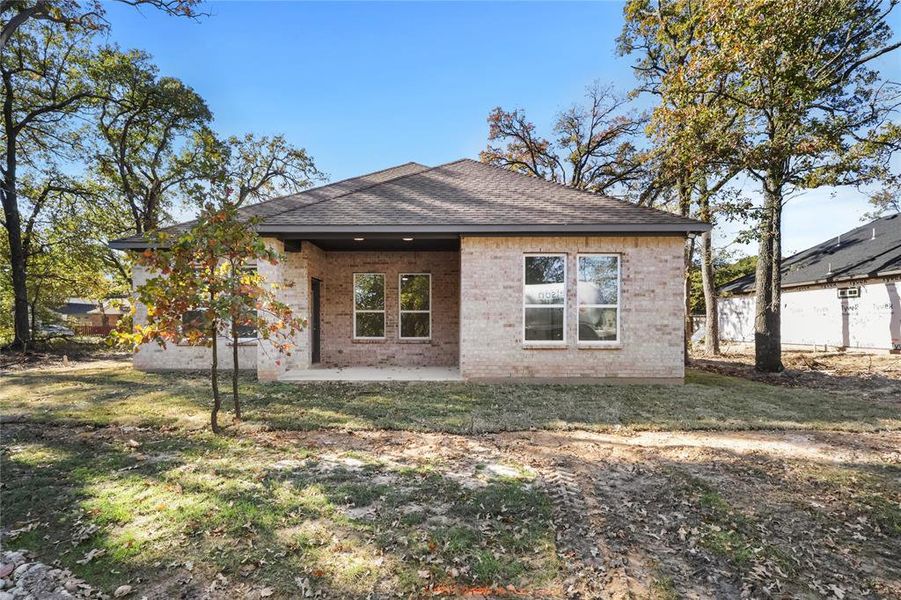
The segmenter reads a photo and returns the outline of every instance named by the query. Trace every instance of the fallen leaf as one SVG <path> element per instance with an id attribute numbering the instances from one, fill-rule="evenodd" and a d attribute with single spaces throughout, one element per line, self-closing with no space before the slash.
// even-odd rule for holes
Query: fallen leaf
<path id="1" fill-rule="evenodd" d="M 107 552 L 105 549 L 94 548 L 87 552 L 81 560 L 76 561 L 76 563 L 81 564 L 86 564 L 92 561 L 93 559 L 103 555 Z"/>

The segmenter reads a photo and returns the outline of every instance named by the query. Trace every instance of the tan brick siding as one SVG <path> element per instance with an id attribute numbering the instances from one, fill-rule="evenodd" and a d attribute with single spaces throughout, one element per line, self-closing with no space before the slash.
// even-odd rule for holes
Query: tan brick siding
<path id="1" fill-rule="evenodd" d="M 619 378 L 678 379 L 684 376 L 683 342 L 682 237 L 477 237 L 465 236 L 461 243 L 461 300 L 460 369 L 464 378 Z M 577 253 L 619 253 L 621 257 L 621 342 L 617 348 L 590 348 L 577 344 L 576 257 Z M 524 253 L 565 253 L 567 257 L 567 344 L 561 348 L 536 348 L 524 346 L 522 315 L 523 278 L 523 257 Z"/>
<path id="2" fill-rule="evenodd" d="M 395 365 L 402 366 L 449 366 L 457 364 L 459 349 L 459 255 L 455 252 L 358 252 L 346 251 L 326 252 L 309 242 L 303 241 L 300 252 L 287 252 L 282 264 L 260 266 L 260 272 L 267 280 L 279 286 L 278 296 L 304 318 L 309 320 L 312 278 L 321 280 L 321 331 L 320 366 L 333 367 Z M 432 273 L 432 336 L 430 341 L 403 341 L 398 338 L 398 274 L 407 272 Z M 386 340 L 353 340 L 353 274 L 360 272 L 380 272 L 386 275 Z M 282 356 L 263 340 L 258 356 L 258 376 L 262 381 L 275 379 L 289 369 L 311 368 L 311 329 L 308 325 L 296 338 L 297 348 L 290 357 Z M 267 240 L 278 252 L 284 250 L 280 241 Z"/>
<path id="3" fill-rule="evenodd" d="M 322 339 L 321 353 L 322 365 L 330 367 L 393 365 L 404 366 L 452 366 L 458 363 L 459 343 L 459 254 L 455 252 L 327 252 L 316 260 L 321 281 Z M 400 273 L 431 273 L 431 339 L 427 341 L 400 340 L 398 327 L 399 311 L 398 286 Z M 353 277 L 354 273 L 384 273 L 386 287 L 385 340 L 353 340 Z"/>
<path id="4" fill-rule="evenodd" d="M 475 379 L 516 378 L 644 378 L 678 379 L 684 376 L 682 336 L 682 237 L 490 237 L 464 236 L 460 252 L 326 252 L 306 241 L 299 252 L 286 253 L 283 263 L 259 266 L 261 275 L 277 287 L 277 295 L 303 317 L 309 318 L 312 277 L 321 279 L 321 366 L 328 367 L 393 365 L 406 366 L 460 366 L 463 377 Z M 587 348 L 577 343 L 576 254 L 581 253 L 620 253 L 622 262 L 621 313 L 621 344 L 616 348 Z M 567 257 L 567 342 L 564 348 L 535 348 L 523 346 L 522 315 L 523 257 L 525 253 L 566 253 Z M 426 342 L 398 340 L 398 275 L 405 272 L 432 273 L 432 339 Z M 353 341 L 353 273 L 378 271 L 386 275 L 386 341 Z M 266 342 L 241 348 L 241 364 L 256 368 L 260 380 L 273 380 L 290 368 L 310 368 L 310 327 L 296 337 L 297 348 L 286 357 Z M 209 366 L 209 349 L 170 345 L 166 350 L 148 344 L 134 357 L 137 369 L 201 369 Z M 265 241 L 280 252 L 285 248 L 281 242 L 270 237 Z M 147 277 L 139 267 L 135 271 L 135 286 Z M 145 308 L 137 305 L 138 323 L 146 314 Z M 229 349 L 225 339 L 219 347 L 224 355 Z"/>
<path id="5" fill-rule="evenodd" d="M 273 265 L 267 262 L 263 262 L 257 266 L 257 270 L 263 280 L 274 290 L 276 298 L 288 304 L 294 311 L 296 316 L 307 318 L 306 312 L 308 288 L 302 284 L 306 277 L 307 268 L 299 253 L 285 253 L 283 241 L 272 238 L 263 238 L 266 245 L 283 256 L 283 260 Z M 262 381 L 274 380 L 291 368 L 306 367 L 308 364 L 303 343 L 304 330 L 296 336 L 293 342 L 297 347 L 287 355 L 276 349 L 271 341 L 259 339 L 257 351 L 257 369 L 258 379 Z M 287 285 L 295 281 L 300 282 L 296 285 Z M 279 339 L 279 343 L 286 341 Z"/>
<path id="6" fill-rule="evenodd" d="M 134 356 L 133 364 L 136 369 L 148 371 L 159 370 L 204 370 L 210 368 L 212 352 L 210 348 L 172 344 L 168 344 L 164 348 L 155 343 L 143 344 Z M 239 346 L 239 364 L 241 369 L 257 369 L 256 360 L 257 349 L 255 343 Z M 232 370 L 232 349 L 228 339 L 220 338 L 218 345 L 220 370 Z M 136 265 L 133 269 L 132 281 L 134 289 L 152 276 L 146 268 Z M 147 310 L 143 304 L 135 302 L 135 323 L 146 324 Z"/>
<path id="7" fill-rule="evenodd" d="M 257 268 L 264 279 L 275 287 L 277 296 L 293 308 L 297 315 L 307 319 L 310 315 L 311 282 L 314 277 L 321 280 L 321 365 L 327 367 L 392 365 L 407 366 L 451 366 L 457 364 L 459 349 L 459 255 L 455 252 L 325 252 L 313 244 L 304 241 L 300 252 L 285 252 L 283 261 L 276 265 L 262 264 Z M 400 273 L 432 274 L 432 324 L 431 339 L 427 341 L 400 341 L 398 334 L 398 280 Z M 386 339 L 377 341 L 353 340 L 353 276 L 354 272 L 381 272 L 386 276 Z M 260 380 L 273 380 L 291 368 L 309 368 L 311 364 L 311 334 L 308 326 L 294 339 L 296 346 L 289 357 L 276 350 L 270 342 L 261 339 L 258 345 L 242 346 L 240 359 L 243 367 L 256 369 Z M 146 370 L 209 368 L 210 349 L 170 345 L 165 350 L 154 345 L 144 346 L 135 358 L 135 367 Z M 284 252 L 283 242 L 268 237 L 265 242 L 279 252 Z M 133 285 L 140 285 L 146 278 L 144 271 L 137 267 Z M 141 323 L 146 315 L 145 307 L 137 306 L 138 318 Z M 230 347 L 224 339 L 220 345 L 220 353 L 230 352 Z"/>

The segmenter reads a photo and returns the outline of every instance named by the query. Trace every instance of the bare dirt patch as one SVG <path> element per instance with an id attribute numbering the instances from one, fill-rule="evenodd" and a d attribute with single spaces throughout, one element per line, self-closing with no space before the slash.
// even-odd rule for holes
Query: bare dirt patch
<path id="1" fill-rule="evenodd" d="M 561 565 L 558 594 L 569 597 L 695 597 L 700 598 L 775 597 L 892 598 L 901 593 L 901 433 L 849 434 L 834 432 L 646 432 L 628 436 L 582 432 L 521 432 L 472 437 L 391 432 L 321 433 L 270 436 L 271 443 L 282 444 L 289 439 L 366 449 L 395 460 L 428 456 L 461 473 L 477 473 L 474 464 L 496 461 L 526 465 L 541 475 L 542 488 L 553 504 L 557 551 Z"/>
<path id="2" fill-rule="evenodd" d="M 396 431 L 245 432 L 227 447 L 197 439 L 171 444 L 152 430 L 117 427 L 31 430 L 30 425 L 15 425 L 7 433 L 6 452 L 21 465 L 34 464 L 40 473 L 58 460 L 79 461 L 62 442 L 74 434 L 93 468 L 92 487 L 113 486 L 108 496 L 86 497 L 81 524 L 100 519 L 86 544 L 105 542 L 109 550 L 92 572 L 78 574 L 90 582 L 103 572 L 102 586 L 133 585 L 137 594 L 161 598 L 173 590 L 172 568 L 183 569 L 193 584 L 184 597 L 235 597 L 268 589 L 276 599 L 309 589 L 314 597 L 357 598 L 357 579 L 380 598 L 403 593 L 415 597 L 676 598 L 792 597 L 895 598 L 901 593 L 901 432 L 865 433 L 817 432 L 645 432 L 623 435 L 578 431 L 539 431 L 472 436 Z M 143 552 L 155 556 L 137 578 L 109 577 L 123 567 L 109 556 L 123 549 L 109 541 L 130 531 L 166 531 L 174 533 L 144 542 Z M 548 526 L 556 565 L 521 543 Z M 543 503 L 528 499 L 545 497 L 551 508 L 544 525 L 521 527 Z M 50 520 L 33 501 L 28 507 L 29 519 Z M 44 525 L 26 534 L 43 548 Z M 128 510 L 150 501 L 148 513 L 129 515 Z M 97 463 L 111 466 L 109 480 Z M 117 505 L 121 494 L 137 494 Z M 546 573 L 536 580 L 530 568 Z M 184 522 L 184 511 L 198 516 Z M 69 530 L 61 538 L 79 537 Z M 159 499 L 143 500 L 152 491 Z"/>
<path id="3" fill-rule="evenodd" d="M 731 348 L 718 357 L 694 356 L 689 363 L 695 368 L 724 375 L 734 376 L 770 384 L 796 388 L 808 388 L 821 390 L 854 392 L 875 400 L 901 404 L 901 354 L 868 354 L 843 352 L 784 351 L 782 358 L 786 370 L 781 373 L 760 373 L 755 370 L 753 351 L 745 348 Z"/>

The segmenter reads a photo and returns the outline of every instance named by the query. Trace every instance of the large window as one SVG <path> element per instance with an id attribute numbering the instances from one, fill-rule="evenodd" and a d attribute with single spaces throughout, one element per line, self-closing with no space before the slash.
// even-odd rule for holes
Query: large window
<path id="1" fill-rule="evenodd" d="M 354 338 L 361 339 L 383 339 L 385 335 L 385 275 L 380 273 L 355 273 L 354 278 Z"/>
<path id="2" fill-rule="evenodd" d="M 577 256 L 578 266 L 577 294 L 578 300 L 578 341 L 583 342 L 606 343 L 619 341 L 620 259 L 618 255 L 595 254 L 587 254 Z"/>
<path id="3" fill-rule="evenodd" d="M 399 281 L 399 327 L 401 339 L 430 339 L 431 311 L 431 275 L 426 273 L 418 274 L 400 274 Z"/>
<path id="4" fill-rule="evenodd" d="M 523 302 L 524 338 L 525 342 L 555 343 L 565 343 L 566 269 L 566 255 L 525 255 L 524 260 L 524 291 Z"/>

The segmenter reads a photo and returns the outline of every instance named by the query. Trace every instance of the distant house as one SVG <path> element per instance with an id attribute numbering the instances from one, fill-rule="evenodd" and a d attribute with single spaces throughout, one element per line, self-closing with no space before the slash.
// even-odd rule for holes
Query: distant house
<path id="1" fill-rule="evenodd" d="M 683 246 L 686 235 L 707 230 L 709 226 L 694 220 L 515 173 L 470 160 L 461 160 L 433 168 L 410 163 L 243 208 L 242 213 L 262 218 L 258 230 L 268 244 L 287 256 L 279 265 L 258 265 L 267 281 L 296 284 L 279 290 L 283 300 L 310 323 L 296 340 L 298 351 L 286 357 L 250 332 L 240 350 L 243 364 L 255 367 L 260 380 L 321 378 L 328 369 L 339 378 L 393 369 L 401 379 L 415 371 L 471 380 L 547 379 L 584 381 L 604 378 L 681 381 L 683 377 Z M 136 354 L 133 362 L 138 369 L 196 369 L 209 367 L 209 350 L 196 347 L 147 345 Z M 112 248 L 139 251 L 148 245 L 142 237 L 112 241 Z M 139 268 L 134 271 L 134 286 L 142 284 L 151 274 Z M 136 323 L 147 315 L 143 306 L 136 306 Z"/>
<path id="2" fill-rule="evenodd" d="M 782 264 L 782 342 L 787 345 L 826 348 L 901 351 L 901 213 L 875 220 L 785 259 Z M 721 338 L 728 341 L 754 342 L 754 293 L 755 279 L 753 274 L 728 283 L 719 289 L 724 297 L 719 304 Z"/>
<path id="3" fill-rule="evenodd" d="M 121 317 L 129 311 L 128 302 L 123 298 L 98 301 L 80 298 L 69 298 L 65 303 L 54 310 L 69 325 L 79 329 L 78 333 L 104 335 L 110 332 L 116 325 Z"/>

